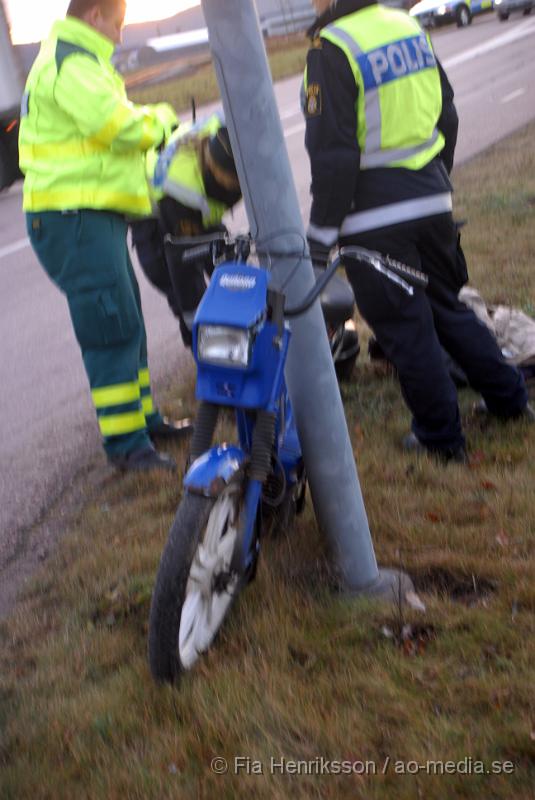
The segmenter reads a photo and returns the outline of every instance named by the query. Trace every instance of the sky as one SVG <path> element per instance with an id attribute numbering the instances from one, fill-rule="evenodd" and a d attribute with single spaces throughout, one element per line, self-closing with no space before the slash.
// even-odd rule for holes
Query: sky
<path id="1" fill-rule="evenodd" d="M 63 17 L 69 4 L 69 0 L 3 0 L 11 23 L 11 34 L 13 42 L 17 44 L 30 41 L 39 41 L 46 36 L 54 20 Z M 127 0 L 126 23 L 131 23 L 166 18 L 186 9 L 199 4 L 199 0 L 134 0 Z"/>

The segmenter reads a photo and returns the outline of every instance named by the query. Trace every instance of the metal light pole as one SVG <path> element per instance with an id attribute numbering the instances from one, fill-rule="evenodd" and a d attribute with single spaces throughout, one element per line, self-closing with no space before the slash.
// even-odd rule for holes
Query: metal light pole
<path id="1" fill-rule="evenodd" d="M 284 284 L 288 306 L 297 305 L 314 285 L 313 269 L 305 246 L 306 239 L 256 10 L 252 0 L 201 0 L 209 35 L 209 39 L 251 232 L 254 237 L 262 266 L 271 268 L 273 284 L 279 287 Z M 294 411 L 315 511 L 321 528 L 328 537 L 338 569 L 347 589 L 388 596 L 395 590 L 397 596 L 400 576 L 406 591 L 408 578 L 391 570 L 378 570 L 352 449 L 320 305 L 317 301 L 306 314 L 292 322 L 292 337 L 286 371 L 289 393 Z"/>

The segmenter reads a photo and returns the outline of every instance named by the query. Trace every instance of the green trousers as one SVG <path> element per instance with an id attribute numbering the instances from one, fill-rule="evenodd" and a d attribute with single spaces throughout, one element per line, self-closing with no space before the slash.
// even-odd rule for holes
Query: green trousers
<path id="1" fill-rule="evenodd" d="M 71 212 L 54 212 L 28 213 L 26 217 L 28 234 L 33 248 L 40 262 L 51 279 L 66 296 L 75 334 L 80 347 L 106 452 L 110 455 L 127 453 L 150 444 L 149 431 L 162 420 L 152 401 L 147 360 L 147 343 L 138 284 L 132 266 L 126 242 L 127 224 L 121 215 L 105 211 L 80 210 Z"/>

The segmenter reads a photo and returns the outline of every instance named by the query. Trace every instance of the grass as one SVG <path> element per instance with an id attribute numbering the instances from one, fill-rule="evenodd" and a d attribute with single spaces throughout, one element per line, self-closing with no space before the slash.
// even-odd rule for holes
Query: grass
<path id="1" fill-rule="evenodd" d="M 417 460 L 401 452 L 398 442 L 410 422 L 395 380 L 361 356 L 355 380 L 342 391 L 378 561 L 410 572 L 427 606 L 426 614 L 333 596 L 328 587 L 327 557 L 309 505 L 291 535 L 265 540 L 256 582 L 241 596 L 215 647 L 177 689 L 153 685 L 146 662 L 147 616 L 157 563 L 180 496 L 180 482 L 166 477 L 104 477 L 10 619 L 0 626 L 0 793 L 2 800 L 221 798 L 377 799 L 388 798 L 532 798 L 535 781 L 535 574 L 534 431 L 522 424 L 484 426 L 471 411 L 473 394 L 462 391 L 460 401 L 472 458 L 471 465 L 443 467 L 426 458 Z M 473 281 L 488 301 L 506 300 L 520 306 L 533 302 L 535 128 L 532 124 L 457 171 L 457 212 L 471 221 L 463 236 Z M 192 379 L 171 389 L 163 402 L 166 412 L 180 414 L 192 407 Z M 321 774 L 319 757 L 357 762 L 352 774 Z M 219 776 L 210 765 L 216 757 L 227 759 L 229 772 Z M 310 764 L 289 766 L 295 773 L 281 774 L 281 759 Z"/>
<path id="2" fill-rule="evenodd" d="M 198 68 L 184 79 L 180 77 L 165 81 L 153 86 L 143 87 L 129 90 L 129 98 L 138 103 L 170 102 L 179 113 L 190 109 L 192 96 L 198 106 L 218 99 L 220 95 L 213 66 L 211 62 Z M 304 69 L 309 40 L 301 33 L 286 36 L 271 37 L 266 41 L 267 53 L 273 80 L 278 80 L 301 73 Z"/>

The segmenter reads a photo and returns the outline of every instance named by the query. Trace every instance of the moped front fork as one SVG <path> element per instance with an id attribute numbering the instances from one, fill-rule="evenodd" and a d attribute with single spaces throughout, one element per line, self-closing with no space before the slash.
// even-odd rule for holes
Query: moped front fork
<path id="1" fill-rule="evenodd" d="M 259 527 L 259 514 L 262 491 L 262 482 L 255 480 L 248 480 L 246 486 L 244 500 L 238 526 L 238 535 L 231 563 L 231 570 L 242 576 L 253 578 L 259 549 L 258 531 Z"/>
<path id="2" fill-rule="evenodd" d="M 255 424 L 253 429 L 249 463 L 246 471 L 247 475 L 245 493 L 240 520 L 238 537 L 232 560 L 232 566 L 239 574 L 243 575 L 253 570 L 258 552 L 258 521 L 263 485 L 272 469 L 272 458 L 276 427 L 276 414 L 265 410 L 261 410 L 257 412 Z M 238 428 L 244 425 L 245 420 L 238 415 Z M 245 431 L 240 431 L 241 437 Z"/>

